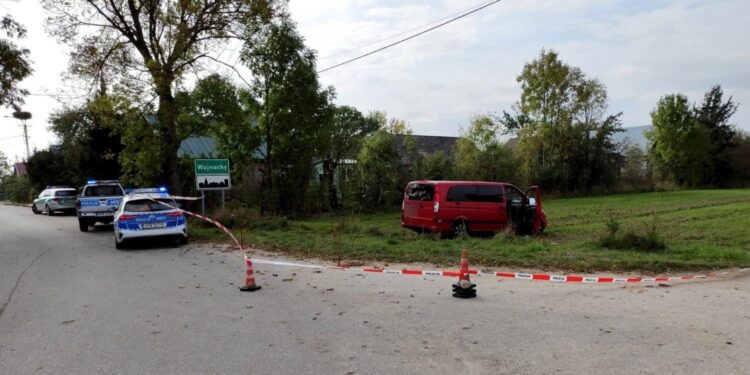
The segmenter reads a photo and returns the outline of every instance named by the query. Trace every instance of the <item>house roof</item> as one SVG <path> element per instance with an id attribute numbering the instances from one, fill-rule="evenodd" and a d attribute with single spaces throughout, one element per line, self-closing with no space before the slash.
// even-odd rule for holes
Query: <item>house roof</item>
<path id="1" fill-rule="evenodd" d="M 214 139 L 210 137 L 189 137 L 181 142 L 178 152 L 178 157 L 187 156 L 191 158 L 200 158 L 205 157 L 210 158 L 219 157 L 216 148 L 216 143 Z"/>
<path id="2" fill-rule="evenodd" d="M 411 135 L 412 140 L 413 139 L 416 151 L 421 156 L 425 156 L 440 151 L 449 159 L 453 160 L 454 148 L 459 137 L 441 136 L 419 135 Z M 397 150 L 404 162 L 408 162 L 408 155 L 404 141 L 406 135 L 396 135 Z"/>
<path id="3" fill-rule="evenodd" d="M 14 174 L 17 176 L 21 176 L 26 175 L 26 164 L 23 162 L 16 162 L 18 163 L 14 163 Z"/>
<path id="4" fill-rule="evenodd" d="M 178 150 L 178 157 L 186 156 L 193 159 L 200 158 L 217 158 L 221 156 L 218 150 L 216 142 L 214 138 L 205 136 L 193 136 L 182 141 Z M 253 157 L 257 159 L 262 159 L 266 149 L 265 144 L 261 144 L 255 152 L 254 151 Z"/>

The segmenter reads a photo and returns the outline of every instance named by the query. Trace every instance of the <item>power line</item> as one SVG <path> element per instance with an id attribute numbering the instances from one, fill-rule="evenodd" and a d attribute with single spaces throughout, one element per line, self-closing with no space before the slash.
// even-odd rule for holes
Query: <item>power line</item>
<path id="1" fill-rule="evenodd" d="M 432 21 L 423 25 L 406 30 L 396 34 L 391 35 L 382 39 L 378 40 L 353 48 L 349 49 L 333 54 L 319 57 L 320 60 L 328 59 L 334 57 L 346 54 L 350 52 L 361 50 L 361 49 L 387 41 L 414 31 L 419 30 L 434 24 L 450 18 L 454 17 L 475 8 L 473 7 L 446 16 Z"/>
<path id="2" fill-rule="evenodd" d="M 318 73 L 322 73 L 344 65 L 358 60 L 384 50 L 392 47 L 436 29 L 472 14 L 499 2 L 503 0 L 496 0 L 491 2 L 467 12 L 463 13 L 460 15 L 449 20 L 415 34 L 412 35 L 385 46 L 343 62 L 318 71 Z"/>

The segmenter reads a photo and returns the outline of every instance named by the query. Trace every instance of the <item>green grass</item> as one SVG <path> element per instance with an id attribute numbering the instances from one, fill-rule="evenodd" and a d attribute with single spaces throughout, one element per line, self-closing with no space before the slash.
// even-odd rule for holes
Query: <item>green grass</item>
<path id="1" fill-rule="evenodd" d="M 403 262 L 427 262 L 442 266 L 457 266 L 460 249 L 469 249 L 472 263 L 487 267 L 500 266 L 549 269 L 571 272 L 618 271 L 667 272 L 750 266 L 750 190 L 695 190 L 657 193 L 624 194 L 600 197 L 546 200 L 543 205 L 550 223 L 542 237 L 517 237 L 506 234 L 485 238 L 440 239 L 433 235 L 422 235 L 400 228 L 400 212 L 338 216 L 295 221 L 272 220 L 268 226 L 256 222 L 253 229 L 244 231 L 245 243 L 268 249 L 283 251 L 297 255 L 333 259 L 358 259 L 368 261 Z M 659 252 L 605 248 L 597 245 L 607 232 L 606 223 L 611 218 L 619 223 L 623 232 L 646 233 L 654 224 L 659 237 L 667 248 Z M 193 225 L 190 229 L 194 238 L 222 241 L 227 237 L 215 229 Z"/>

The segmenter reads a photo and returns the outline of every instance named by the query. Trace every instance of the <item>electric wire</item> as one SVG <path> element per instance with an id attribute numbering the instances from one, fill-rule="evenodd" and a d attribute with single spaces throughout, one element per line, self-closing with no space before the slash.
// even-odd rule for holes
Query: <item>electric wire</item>
<path id="1" fill-rule="evenodd" d="M 364 48 L 381 43 L 412 32 L 418 30 L 425 28 L 434 24 L 442 21 L 456 16 L 462 14 L 475 8 L 476 7 L 471 7 L 471 8 L 460 11 L 435 20 L 417 27 L 412 28 L 386 37 L 379 40 L 373 41 L 363 45 L 349 49 L 325 56 L 319 57 L 320 60 L 323 60 L 343 55 L 354 51 L 358 51 Z"/>
<path id="2" fill-rule="evenodd" d="M 372 51 L 321 70 L 316 73 L 322 73 L 339 67 L 361 59 L 397 45 L 444 26 L 481 10 L 502 1 L 503 0 L 496 0 L 491 2 L 467 12 L 464 13 L 458 16 L 422 31 Z"/>

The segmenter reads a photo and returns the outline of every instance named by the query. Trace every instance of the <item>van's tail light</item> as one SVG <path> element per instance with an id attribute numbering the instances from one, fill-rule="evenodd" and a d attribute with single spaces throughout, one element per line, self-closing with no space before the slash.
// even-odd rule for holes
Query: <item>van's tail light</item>
<path id="1" fill-rule="evenodd" d="M 170 212 L 165 215 L 168 217 L 182 217 L 183 215 L 183 213 L 179 211 L 173 211 L 175 212 Z"/>
<path id="2" fill-rule="evenodd" d="M 122 214 L 118 217 L 118 221 L 126 221 L 135 220 L 136 218 L 136 216 L 134 215 Z"/>
<path id="3" fill-rule="evenodd" d="M 433 207 L 433 213 L 438 213 L 439 211 L 439 202 L 435 201 L 437 202 L 434 202 Z"/>

